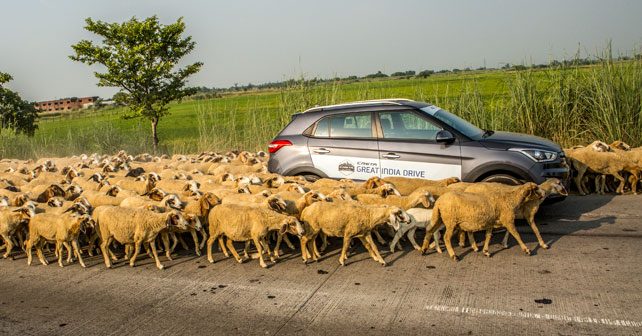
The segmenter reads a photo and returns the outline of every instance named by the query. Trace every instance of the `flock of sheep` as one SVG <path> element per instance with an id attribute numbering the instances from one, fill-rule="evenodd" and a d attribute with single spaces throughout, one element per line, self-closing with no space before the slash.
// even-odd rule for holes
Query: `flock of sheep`
<path id="1" fill-rule="evenodd" d="M 266 153 L 230 152 L 223 154 L 208 152 L 192 156 L 182 155 L 154 157 L 148 154 L 132 156 L 122 151 L 112 156 L 96 154 L 34 161 L 0 160 L 0 235 L 5 259 L 20 248 L 25 251 L 30 266 L 34 247 L 41 264 L 48 264 L 43 250 L 53 251 L 61 268 L 65 250 L 67 264 L 76 259 L 84 267 L 83 254 L 102 253 L 106 267 L 119 260 L 113 248 L 124 246 L 124 259 L 134 266 L 142 247 L 162 270 L 159 254 L 163 252 L 170 261 L 177 244 L 200 255 L 206 247 L 208 262 L 214 262 L 212 251 L 215 242 L 226 257 L 231 253 L 239 263 L 248 258 L 253 245 L 261 267 L 267 267 L 266 258 L 274 263 L 280 256 L 282 242 L 293 250 L 297 241 L 303 261 L 317 260 L 327 247 L 329 237 L 344 238 L 339 262 L 345 264 L 353 237 L 359 239 L 374 260 L 386 265 L 372 236 L 393 252 L 400 240 L 406 237 L 415 248 L 423 253 L 433 248 L 441 253 L 441 230 L 445 228 L 444 243 L 451 258 L 458 259 L 451 245 L 452 236 L 457 232 L 460 246 L 465 246 L 467 240 L 473 250 L 479 251 L 473 232 L 485 231 L 483 253 L 489 257 L 489 243 L 494 229 L 503 228 L 507 230 L 503 243 L 512 235 L 526 254 L 531 253 L 515 228 L 515 219 L 527 219 L 542 248 L 548 248 L 537 229 L 534 217 L 544 199 L 551 194 L 568 194 L 562 182 L 554 177 L 539 185 L 528 183 L 518 186 L 510 186 L 494 183 L 468 183 L 452 178 L 437 181 L 393 177 L 383 178 L 374 177 L 364 182 L 324 179 L 309 183 L 301 177 L 282 176 L 266 172 Z M 567 153 L 579 191 L 584 194 L 588 177 L 594 178 L 597 192 L 607 191 L 610 175 L 619 181 L 618 192 L 623 192 L 626 182 L 635 193 L 642 161 L 642 150 L 631 148 L 620 142 L 611 145 L 596 141 L 587 147 L 568 149 Z M 414 237 L 417 229 L 427 230 L 422 245 L 417 244 Z M 244 242 L 243 259 L 232 242 Z"/>

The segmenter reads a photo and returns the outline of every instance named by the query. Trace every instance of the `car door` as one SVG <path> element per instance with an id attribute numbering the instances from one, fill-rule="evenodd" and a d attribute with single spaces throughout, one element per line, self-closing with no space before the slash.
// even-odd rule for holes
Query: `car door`
<path id="1" fill-rule="evenodd" d="M 373 176 L 377 176 L 379 167 L 379 155 L 376 138 L 373 127 L 374 116 L 372 112 L 354 112 L 326 116 L 317 122 L 309 137 L 308 146 L 314 167 L 320 170 L 330 178 L 347 178 L 359 180 L 365 180 Z"/>
<path id="2" fill-rule="evenodd" d="M 419 111 L 413 110 L 403 110 L 401 111 L 381 111 L 376 113 L 376 124 L 379 137 L 380 171 L 380 177 L 397 176 L 412 178 L 439 179 L 453 177 L 461 178 L 461 152 L 458 138 L 448 143 L 436 141 L 437 133 L 443 130 L 439 123 Z"/>

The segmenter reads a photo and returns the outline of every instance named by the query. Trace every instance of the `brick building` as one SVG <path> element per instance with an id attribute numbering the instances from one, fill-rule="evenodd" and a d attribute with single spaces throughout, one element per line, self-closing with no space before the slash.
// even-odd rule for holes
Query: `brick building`
<path id="1" fill-rule="evenodd" d="M 45 112 L 56 111 L 61 111 L 76 110 L 88 107 L 94 105 L 99 97 L 97 96 L 90 97 L 81 97 L 83 98 L 74 97 L 61 99 L 48 101 L 37 102 L 34 104 L 35 108 L 39 111 Z"/>

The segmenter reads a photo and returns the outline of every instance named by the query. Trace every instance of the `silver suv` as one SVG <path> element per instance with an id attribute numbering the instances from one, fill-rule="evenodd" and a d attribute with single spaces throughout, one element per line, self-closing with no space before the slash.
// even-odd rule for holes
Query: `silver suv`
<path id="1" fill-rule="evenodd" d="M 483 130 L 451 113 L 433 105 L 404 99 L 387 99 L 318 107 L 293 115 L 291 121 L 274 139 L 269 146 L 270 158 L 267 166 L 270 172 L 286 175 L 301 175 L 310 181 L 323 177 L 365 180 L 373 176 L 399 176 L 412 178 L 439 179 L 455 176 L 467 182 L 492 181 L 513 184 L 529 181 L 540 183 L 550 176 L 566 180 L 569 171 L 565 161 L 564 153 L 558 144 L 544 138 L 516 133 Z"/>

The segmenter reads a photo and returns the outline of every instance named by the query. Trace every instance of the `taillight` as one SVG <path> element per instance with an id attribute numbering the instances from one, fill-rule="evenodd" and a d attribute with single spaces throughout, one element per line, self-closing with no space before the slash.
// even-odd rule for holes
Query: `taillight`
<path id="1" fill-rule="evenodd" d="M 292 145 L 292 143 L 288 140 L 274 140 L 276 141 L 272 141 L 268 146 L 268 149 L 269 153 L 274 153 L 276 152 L 283 147 Z"/>

